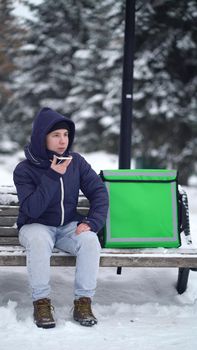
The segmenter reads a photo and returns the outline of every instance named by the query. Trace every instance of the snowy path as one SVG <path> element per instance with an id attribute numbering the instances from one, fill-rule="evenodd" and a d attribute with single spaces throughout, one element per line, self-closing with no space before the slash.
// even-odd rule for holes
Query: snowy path
<path id="1" fill-rule="evenodd" d="M 88 348 L 110 350 L 123 348 L 127 350 L 134 348 L 140 350 L 172 349 L 183 350 L 186 346 L 188 350 L 195 350 L 197 343 L 197 277 L 193 271 L 190 277 L 188 291 L 182 295 L 178 295 L 175 289 L 175 283 L 177 275 L 177 269 L 134 269 L 124 268 L 121 276 L 116 275 L 116 270 L 112 268 L 101 268 L 99 277 L 97 294 L 94 303 L 94 310 L 99 320 L 99 324 L 92 328 L 84 328 L 73 322 L 71 310 L 72 306 L 72 283 L 74 275 L 74 268 L 52 268 L 52 300 L 56 308 L 57 328 L 50 330 L 37 329 L 32 322 L 32 309 L 26 279 L 25 268 L 2 268 L 0 275 L 1 279 L 0 308 L 0 329 L 1 349 L 11 350 L 37 350 L 40 345 L 43 350 L 57 349 L 62 350 L 72 347 L 82 350 Z"/>

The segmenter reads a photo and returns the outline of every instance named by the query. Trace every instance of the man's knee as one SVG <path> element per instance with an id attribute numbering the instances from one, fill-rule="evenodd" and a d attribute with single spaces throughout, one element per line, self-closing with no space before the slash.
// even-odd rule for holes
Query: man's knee
<path id="1" fill-rule="evenodd" d="M 39 224 L 34 224 L 24 225 L 21 229 L 19 233 L 19 239 L 20 243 L 26 247 L 26 248 L 31 246 L 31 247 L 35 246 L 39 247 L 43 246 L 49 246 L 53 247 L 54 243 L 51 235 L 49 231 L 46 226 Z"/>
<path id="2" fill-rule="evenodd" d="M 78 236 L 80 243 L 81 246 L 88 247 L 86 248 L 93 250 L 91 249 L 99 250 L 100 252 L 101 247 L 96 233 L 89 231 L 88 232 L 84 232 L 82 233 Z"/>

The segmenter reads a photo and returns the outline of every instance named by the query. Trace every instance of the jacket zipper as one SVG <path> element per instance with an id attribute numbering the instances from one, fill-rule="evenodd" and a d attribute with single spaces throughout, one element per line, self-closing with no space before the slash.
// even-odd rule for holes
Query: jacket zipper
<path id="1" fill-rule="evenodd" d="M 61 192 L 61 221 L 60 225 L 62 226 L 64 223 L 64 186 L 62 177 L 60 178 Z"/>

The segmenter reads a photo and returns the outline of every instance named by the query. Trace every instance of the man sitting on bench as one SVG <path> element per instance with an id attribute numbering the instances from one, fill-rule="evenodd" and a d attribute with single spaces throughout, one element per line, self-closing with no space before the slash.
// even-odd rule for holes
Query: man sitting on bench
<path id="1" fill-rule="evenodd" d="M 26 248 L 28 275 L 32 292 L 34 311 L 34 321 L 38 327 L 47 328 L 55 327 L 55 321 L 53 316 L 50 295 L 50 258 L 54 246 L 76 256 L 76 265 L 73 318 L 84 326 L 92 326 L 98 322 L 91 309 L 91 302 L 95 292 L 100 254 L 100 245 L 96 233 L 104 226 L 108 208 L 108 196 L 105 186 L 100 178 L 81 155 L 70 151 L 74 138 L 75 126 L 71 120 L 48 108 L 43 108 L 38 114 L 34 122 L 30 143 L 25 149 L 26 160 L 19 163 L 14 172 L 14 182 L 18 193 L 20 208 L 17 224 L 19 231 L 19 242 Z M 87 217 L 83 217 L 76 211 L 80 188 L 90 202 L 90 209 Z"/>

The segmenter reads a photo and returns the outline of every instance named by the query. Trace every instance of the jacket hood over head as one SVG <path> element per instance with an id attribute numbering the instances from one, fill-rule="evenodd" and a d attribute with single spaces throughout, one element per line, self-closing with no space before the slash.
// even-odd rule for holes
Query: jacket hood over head
<path id="1" fill-rule="evenodd" d="M 57 112 L 49 108 L 45 107 L 40 110 L 35 119 L 33 125 L 30 143 L 25 147 L 25 154 L 27 158 L 32 162 L 38 165 L 51 158 L 50 151 L 47 150 L 46 145 L 46 136 L 56 123 L 63 121 L 65 121 L 69 128 L 69 141 L 67 149 L 65 154 L 68 154 L 71 147 L 73 143 L 75 132 L 75 126 L 74 122 L 67 117 L 65 117 Z"/>

